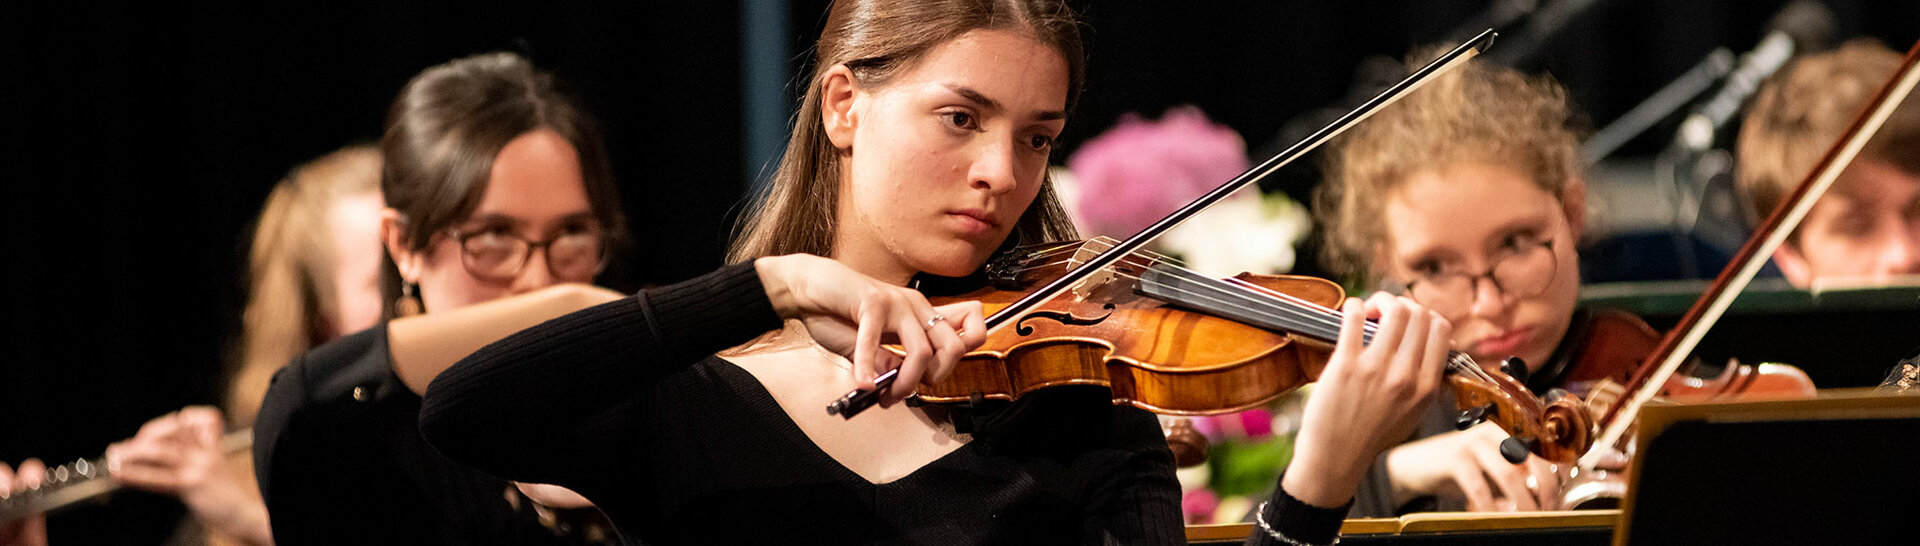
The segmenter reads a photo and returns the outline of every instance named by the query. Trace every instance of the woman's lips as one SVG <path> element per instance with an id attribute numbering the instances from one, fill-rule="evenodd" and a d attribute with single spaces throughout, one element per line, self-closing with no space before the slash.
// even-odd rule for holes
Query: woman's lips
<path id="1" fill-rule="evenodd" d="M 997 228 L 997 223 L 993 221 L 992 216 L 984 211 L 968 209 L 964 210 L 949 211 L 947 215 L 950 220 L 962 233 L 971 234 L 980 234 L 990 232 Z"/>
<path id="2" fill-rule="evenodd" d="M 1510 356 L 1515 354 L 1529 338 L 1532 331 L 1531 327 L 1507 330 L 1481 339 L 1474 343 L 1474 352 L 1484 355 Z"/>

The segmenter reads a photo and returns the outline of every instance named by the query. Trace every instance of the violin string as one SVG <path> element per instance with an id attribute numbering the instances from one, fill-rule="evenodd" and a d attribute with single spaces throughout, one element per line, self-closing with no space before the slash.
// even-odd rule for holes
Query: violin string
<path id="1" fill-rule="evenodd" d="M 1245 289 L 1257 295 L 1264 296 L 1285 302 L 1293 306 L 1292 308 L 1304 314 L 1315 315 L 1325 324 L 1339 324 L 1343 318 L 1343 312 L 1325 307 L 1292 295 L 1273 290 L 1244 280 L 1233 278 L 1226 278 L 1218 281 Z M 1368 340 L 1377 329 L 1377 325 L 1372 322 L 1366 322 L 1363 327 Z"/>
<path id="2" fill-rule="evenodd" d="M 1083 249 L 1089 249 L 1098 254 L 1110 250 L 1115 243 L 1113 239 L 1103 236 L 1086 241 L 1079 245 L 1063 245 L 1043 251 L 1032 253 L 1021 260 L 1022 266 L 1013 268 L 1010 272 L 1016 275 L 1037 269 L 1063 265 L 1069 265 L 1079 262 L 1074 255 L 1063 259 L 1034 264 L 1032 261 L 1050 259 L 1065 254 L 1076 254 Z M 1157 263 L 1184 265 L 1181 261 L 1170 256 L 1147 250 L 1135 251 L 1136 255 L 1144 256 Z"/>
<path id="3" fill-rule="evenodd" d="M 1146 284 L 1150 284 L 1177 294 L 1205 300 L 1217 307 L 1224 307 L 1260 316 L 1284 324 L 1298 324 L 1302 322 L 1291 309 L 1279 306 L 1263 305 L 1249 306 L 1244 302 L 1248 299 L 1245 295 L 1233 294 L 1231 290 L 1222 290 L 1218 287 L 1205 283 L 1214 283 L 1218 281 L 1187 270 L 1191 274 L 1177 274 L 1183 279 L 1191 281 L 1203 281 L 1196 285 L 1214 289 L 1228 296 L 1224 298 L 1218 295 L 1198 292 L 1179 286 L 1145 279 L 1137 274 L 1122 272 L 1113 272 L 1114 276 Z M 1331 332 L 1338 332 L 1338 319 L 1331 323 L 1315 324 L 1299 329 L 1308 334 Z M 1175 269 L 1164 269 L 1161 271 L 1179 271 Z"/>
<path id="4" fill-rule="evenodd" d="M 1340 323 L 1343 313 L 1294 296 L 1236 278 L 1213 279 L 1202 276 L 1195 279 L 1234 285 L 1257 294 L 1288 302 L 1293 306 L 1284 308 L 1320 315 L 1324 320 L 1323 325 Z M 1466 373 L 1484 381 L 1492 381 L 1491 375 L 1477 365 L 1471 363 L 1470 358 L 1456 351 L 1450 351 L 1446 364 L 1449 369 Z M 1364 323 L 1363 340 L 1370 341 L 1372 336 L 1377 330 L 1377 324 L 1371 321 Z M 1195 275 L 1201 275 L 1196 272 L 1187 271 Z"/>
<path id="5" fill-rule="evenodd" d="M 1048 260 L 1059 255 L 1077 252 L 1079 245 L 1064 245 L 1054 245 L 1048 249 L 1029 253 L 1019 261 L 1023 264 L 1029 264 L 1036 260 Z M 1038 266 L 1026 265 L 1013 269 L 1012 272 L 1016 274 L 1025 272 L 1034 269 L 1072 261 L 1070 260 L 1046 263 Z"/>
<path id="6" fill-rule="evenodd" d="M 1254 307 L 1268 310 L 1270 314 L 1286 317 L 1286 324 L 1293 324 L 1297 328 L 1331 341 L 1338 339 L 1339 325 L 1337 321 L 1328 321 L 1324 316 L 1308 313 L 1304 313 L 1285 302 L 1263 300 L 1255 295 L 1235 288 L 1216 279 L 1206 278 L 1190 271 L 1174 270 L 1199 287 L 1218 293 L 1221 297 L 1237 299 L 1242 307 Z"/>
<path id="7" fill-rule="evenodd" d="M 1229 283 L 1236 283 L 1244 287 L 1253 288 L 1265 295 L 1284 300 L 1301 308 L 1295 310 L 1310 313 L 1318 313 L 1332 320 L 1325 325 L 1337 325 L 1341 316 L 1338 312 L 1310 302 L 1235 279 L 1217 279 L 1201 274 L 1186 267 L 1177 260 L 1152 252 L 1154 258 L 1163 263 L 1155 265 L 1165 265 L 1172 271 L 1187 279 L 1204 284 Z M 1145 254 L 1151 251 L 1140 251 Z"/>
<path id="8" fill-rule="evenodd" d="M 1037 264 L 1023 266 L 1011 270 L 1014 274 L 1023 273 L 1033 270 L 1055 266 L 1070 265 L 1081 262 L 1073 257 L 1059 260 Z M 1179 260 L 1171 258 L 1155 258 L 1156 265 L 1162 264 L 1177 265 Z"/>
<path id="9" fill-rule="evenodd" d="M 1126 279 L 1141 283 L 1149 283 L 1173 293 L 1196 300 L 1204 300 L 1203 303 L 1216 309 L 1226 308 L 1239 311 L 1271 320 L 1275 322 L 1284 322 L 1286 317 L 1278 316 L 1266 309 L 1259 307 L 1250 307 L 1230 299 L 1225 299 L 1212 294 L 1197 292 L 1178 286 L 1165 283 L 1159 283 L 1142 278 L 1138 275 L 1124 272 L 1114 272 L 1115 277 Z"/>
<path id="10" fill-rule="evenodd" d="M 1152 283 L 1167 291 L 1205 302 L 1218 308 L 1229 308 L 1268 319 L 1278 323 L 1285 323 L 1288 316 L 1269 312 L 1274 309 L 1293 311 L 1311 310 L 1322 319 L 1331 319 L 1333 323 L 1318 325 L 1333 333 L 1329 341 L 1337 341 L 1338 324 L 1343 313 L 1329 309 L 1293 296 L 1234 279 L 1214 279 L 1184 268 L 1162 270 L 1173 271 L 1184 279 L 1209 283 L 1235 282 L 1242 288 L 1257 288 L 1260 295 L 1284 301 L 1301 309 L 1272 305 L 1249 306 L 1236 301 L 1243 298 L 1222 298 L 1212 294 L 1191 290 L 1168 283 L 1153 281 L 1134 274 L 1115 272 L 1115 276 L 1143 283 Z M 1481 381 L 1492 382 L 1492 377 L 1485 370 L 1463 359 L 1464 353 L 1450 352 L 1445 364 L 1448 369 L 1471 376 Z M 1369 340 L 1378 327 L 1375 322 L 1365 322 L 1363 340 Z M 1219 286 L 1210 286 L 1216 289 L 1224 288 Z"/>
<path id="11" fill-rule="evenodd" d="M 1146 257 L 1158 263 L 1182 267 L 1186 265 L 1182 260 L 1150 250 L 1142 249 L 1134 252 L 1134 254 Z M 1118 242 L 1109 237 L 1102 236 L 1089 241 L 1087 246 L 1100 245 L 1105 245 L 1097 250 L 1102 254 L 1111 248 Z"/>
<path id="12" fill-rule="evenodd" d="M 1277 323 L 1305 325 L 1305 333 L 1327 335 L 1336 338 L 1343 317 L 1339 312 L 1299 298 L 1236 279 L 1215 279 L 1182 266 L 1176 259 L 1151 251 L 1135 252 L 1156 262 L 1152 267 L 1158 267 L 1198 286 L 1219 291 L 1228 297 L 1213 296 L 1163 283 L 1156 283 L 1160 288 L 1253 314 L 1272 320 Z M 1109 238 L 1101 237 L 1086 241 L 1080 245 L 1066 245 L 1033 254 L 1050 257 L 1085 249 L 1101 252 L 1111 249 L 1114 243 Z M 1036 268 L 1071 263 L 1078 260 L 1070 258 L 1017 269 L 1020 273 Z M 1143 283 L 1154 282 L 1123 271 L 1113 271 L 1113 275 Z M 1375 322 L 1367 322 L 1364 327 L 1363 340 L 1369 341 L 1378 328 Z"/>
<path id="13" fill-rule="evenodd" d="M 1115 272 L 1116 276 L 1155 286 L 1172 294 L 1181 296 L 1214 309 L 1224 309 L 1236 311 L 1264 319 L 1276 324 L 1289 325 L 1286 329 L 1316 337 L 1322 337 L 1329 342 L 1337 340 L 1338 324 L 1306 324 L 1291 310 L 1281 306 L 1269 305 L 1214 285 L 1202 284 L 1195 285 L 1211 289 L 1205 293 L 1169 283 L 1152 281 L 1134 274 Z M 1248 305 L 1249 300 L 1259 305 Z M 1182 276 L 1186 280 L 1199 280 Z"/>
<path id="14" fill-rule="evenodd" d="M 1491 382 L 1492 378 L 1486 371 L 1471 363 L 1469 358 L 1462 353 L 1451 351 L 1444 364 L 1447 368 L 1458 373 L 1463 373 L 1483 382 Z M 1270 314 L 1261 312 L 1256 308 L 1252 308 L 1206 294 L 1200 293 L 1164 283 L 1157 284 L 1168 290 L 1223 306 L 1247 311 L 1256 314 L 1266 315 L 1270 319 L 1274 317 Z M 1290 298 L 1312 307 L 1326 309 L 1297 298 Z M 1324 315 L 1340 316 L 1340 313 L 1329 310 Z M 1376 325 L 1370 322 L 1365 326 L 1372 331 Z M 1154 282 L 1141 278 L 1139 282 Z"/>
<path id="15" fill-rule="evenodd" d="M 1327 335 L 1330 341 L 1335 341 L 1343 321 L 1343 312 L 1308 301 L 1301 298 L 1236 278 L 1217 279 L 1187 268 L 1176 259 L 1150 251 L 1137 251 L 1159 262 L 1153 266 L 1200 286 L 1210 288 L 1232 296 L 1225 299 L 1165 283 L 1157 283 L 1162 289 L 1266 318 L 1285 325 L 1289 317 L 1295 320 L 1294 324 L 1306 323 L 1321 330 L 1322 335 Z M 1450 350 L 1445 366 L 1450 370 L 1467 375 L 1483 382 L 1493 382 L 1492 376 L 1463 353 Z M 1363 342 L 1370 342 L 1379 327 L 1375 321 L 1363 322 Z M 1138 275 L 1121 272 L 1113 272 L 1118 276 L 1143 283 L 1154 283 Z M 1111 248 L 1111 241 L 1104 238 L 1097 238 L 1088 242 L 1088 246 L 1104 244 Z M 1235 300 L 1249 299 L 1261 305 L 1248 305 Z M 1246 293 L 1235 293 L 1234 287 Z M 1261 297 L 1276 301 L 1260 301 Z M 1281 311 L 1279 315 L 1270 311 Z"/>
<path id="16" fill-rule="evenodd" d="M 1236 285 L 1262 295 L 1290 302 L 1299 309 L 1311 312 L 1317 311 L 1329 321 L 1339 322 L 1343 312 L 1333 310 L 1291 295 L 1236 278 L 1228 278 L 1221 281 Z M 1472 363 L 1470 357 L 1456 351 L 1450 351 L 1446 363 L 1447 367 L 1457 372 L 1463 372 L 1484 381 L 1492 381 L 1491 376 L 1483 369 Z M 1370 321 L 1363 323 L 1364 332 L 1363 339 L 1370 340 L 1377 331 L 1377 323 Z"/>
<path id="17" fill-rule="evenodd" d="M 1186 271 L 1182 275 L 1197 275 L 1188 279 L 1212 283 L 1230 284 L 1266 296 L 1288 302 L 1290 306 L 1269 307 L 1289 311 L 1305 311 L 1322 319 L 1322 323 L 1318 325 L 1337 336 L 1338 326 L 1342 313 L 1299 298 L 1237 279 L 1217 279 L 1201 276 L 1196 272 Z M 1473 364 L 1461 353 L 1451 351 L 1446 363 L 1449 369 L 1467 374 L 1483 381 L 1492 381 L 1491 375 L 1477 365 Z M 1377 330 L 1377 323 L 1367 321 L 1364 325 L 1363 340 L 1369 340 Z M 1211 301 L 1226 304 L 1238 309 L 1247 309 L 1248 306 L 1224 302 L 1215 297 L 1201 296 Z M 1193 291 L 1176 288 L 1180 292 L 1192 294 Z M 1143 278 L 1142 282 L 1152 282 Z"/>
<path id="18" fill-rule="evenodd" d="M 1201 286 L 1220 291 L 1231 296 L 1245 298 L 1252 304 L 1271 308 L 1278 312 L 1290 317 L 1295 321 L 1337 336 L 1343 317 L 1341 313 L 1295 297 L 1273 298 L 1277 292 L 1260 288 L 1258 292 L 1245 290 L 1253 284 L 1242 281 L 1235 282 L 1212 278 L 1186 268 L 1172 267 L 1165 269 Z M 1370 341 L 1376 327 L 1369 323 L 1363 331 L 1363 341 Z"/>
<path id="19" fill-rule="evenodd" d="M 1203 275 L 1179 265 L 1179 261 L 1157 253 L 1142 251 L 1138 252 L 1160 263 L 1150 267 L 1163 267 L 1162 271 L 1170 272 L 1199 286 L 1222 291 L 1234 298 L 1225 300 L 1218 297 L 1205 298 L 1212 303 L 1228 305 L 1243 312 L 1253 312 L 1281 324 L 1304 324 L 1307 333 L 1332 334 L 1336 338 L 1341 320 L 1340 313 L 1301 299 L 1262 288 L 1243 281 L 1224 281 Z M 1240 287 L 1258 289 L 1252 296 L 1263 296 L 1267 299 L 1277 300 L 1285 305 L 1277 305 L 1273 302 L 1252 299 L 1248 302 L 1234 302 L 1233 299 L 1249 298 L 1250 294 L 1234 294 L 1233 284 L 1219 285 L 1233 283 Z M 1093 239 L 1079 246 L 1102 251 L 1111 247 L 1112 242 L 1102 239 Z M 1152 282 L 1122 271 L 1114 271 L 1112 274 L 1138 282 Z M 1369 341 L 1377 326 L 1369 321 L 1363 339 Z M 1065 247 L 1040 254 L 1057 255 L 1075 247 Z M 1033 267 L 1045 267 L 1075 261 L 1070 259 Z M 1200 295 L 1190 290 L 1180 289 L 1180 293 L 1192 296 Z M 1160 283 L 1162 289 L 1174 288 Z M 1020 271 L 1033 269 L 1029 267 Z"/>

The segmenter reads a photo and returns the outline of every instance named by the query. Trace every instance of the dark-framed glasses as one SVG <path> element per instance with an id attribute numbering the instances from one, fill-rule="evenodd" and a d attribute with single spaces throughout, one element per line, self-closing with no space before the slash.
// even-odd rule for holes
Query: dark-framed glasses
<path id="1" fill-rule="evenodd" d="M 497 281 L 510 280 L 519 276 L 536 249 L 544 249 L 547 268 L 555 278 L 567 281 L 587 281 L 602 271 L 607 259 L 607 232 L 599 226 L 581 226 L 567 229 L 545 241 L 532 241 L 508 230 L 497 228 L 483 228 L 471 231 L 448 230 L 447 234 L 461 245 L 463 265 L 470 274 L 478 278 Z"/>
<path id="2" fill-rule="evenodd" d="M 1487 271 L 1469 274 L 1452 264 L 1442 265 L 1438 270 L 1415 274 L 1416 278 L 1407 285 L 1407 295 L 1446 317 L 1461 317 L 1472 308 L 1480 279 L 1485 278 L 1493 284 L 1496 291 L 1515 298 L 1533 297 L 1544 293 L 1552 283 L 1557 270 L 1557 258 L 1553 249 L 1554 240 L 1523 236 L 1513 236 L 1489 258 Z"/>

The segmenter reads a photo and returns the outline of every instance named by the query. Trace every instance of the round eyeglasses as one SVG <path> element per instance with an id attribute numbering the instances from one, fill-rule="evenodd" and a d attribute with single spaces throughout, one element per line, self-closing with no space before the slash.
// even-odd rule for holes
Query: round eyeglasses
<path id="1" fill-rule="evenodd" d="M 1416 278 L 1406 287 L 1409 296 L 1444 316 L 1451 318 L 1463 316 L 1473 307 L 1479 279 L 1487 278 L 1498 292 L 1517 298 L 1533 297 L 1544 293 L 1553 281 L 1558 267 L 1552 240 L 1518 236 L 1513 236 L 1490 257 L 1488 270 L 1478 273 L 1469 273 L 1445 266 L 1435 271 L 1416 273 Z"/>
<path id="2" fill-rule="evenodd" d="M 532 241 L 504 229 L 488 228 L 467 232 L 449 230 L 448 235 L 461 244 L 463 265 L 469 273 L 480 279 L 499 281 L 509 280 L 519 276 L 535 249 L 544 249 L 547 268 L 555 278 L 570 281 L 588 281 L 603 269 L 607 258 L 607 235 L 602 228 L 592 227 L 570 229 L 544 241 Z"/>

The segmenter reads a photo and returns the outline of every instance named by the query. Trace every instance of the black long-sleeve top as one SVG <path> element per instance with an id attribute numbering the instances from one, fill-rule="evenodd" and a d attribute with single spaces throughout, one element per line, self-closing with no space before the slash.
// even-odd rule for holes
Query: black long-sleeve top
<path id="1" fill-rule="evenodd" d="M 384 324 L 321 346 L 300 356 L 276 373 L 254 425 L 255 470 L 277 544 L 406 544 L 410 545 L 567 544 L 543 526 L 527 503 L 508 500 L 515 494 L 507 482 L 449 461 L 427 445 L 416 425 L 421 399 L 406 388 L 393 373 Z"/>
<path id="2" fill-rule="evenodd" d="M 979 417 L 973 439 L 965 446 L 892 483 L 872 484 L 838 463 L 812 443 L 751 374 L 711 354 L 781 326 L 751 265 L 741 265 L 568 315 L 507 338 L 467 358 L 432 381 L 419 415 L 426 438 L 450 458 L 508 479 L 565 485 L 594 500 L 627 535 L 652 543 L 1086 543 L 1177 543 L 1183 540 L 1172 461 L 1154 416 L 1133 408 L 1113 406 L 1105 388 L 1051 388 Z"/>

